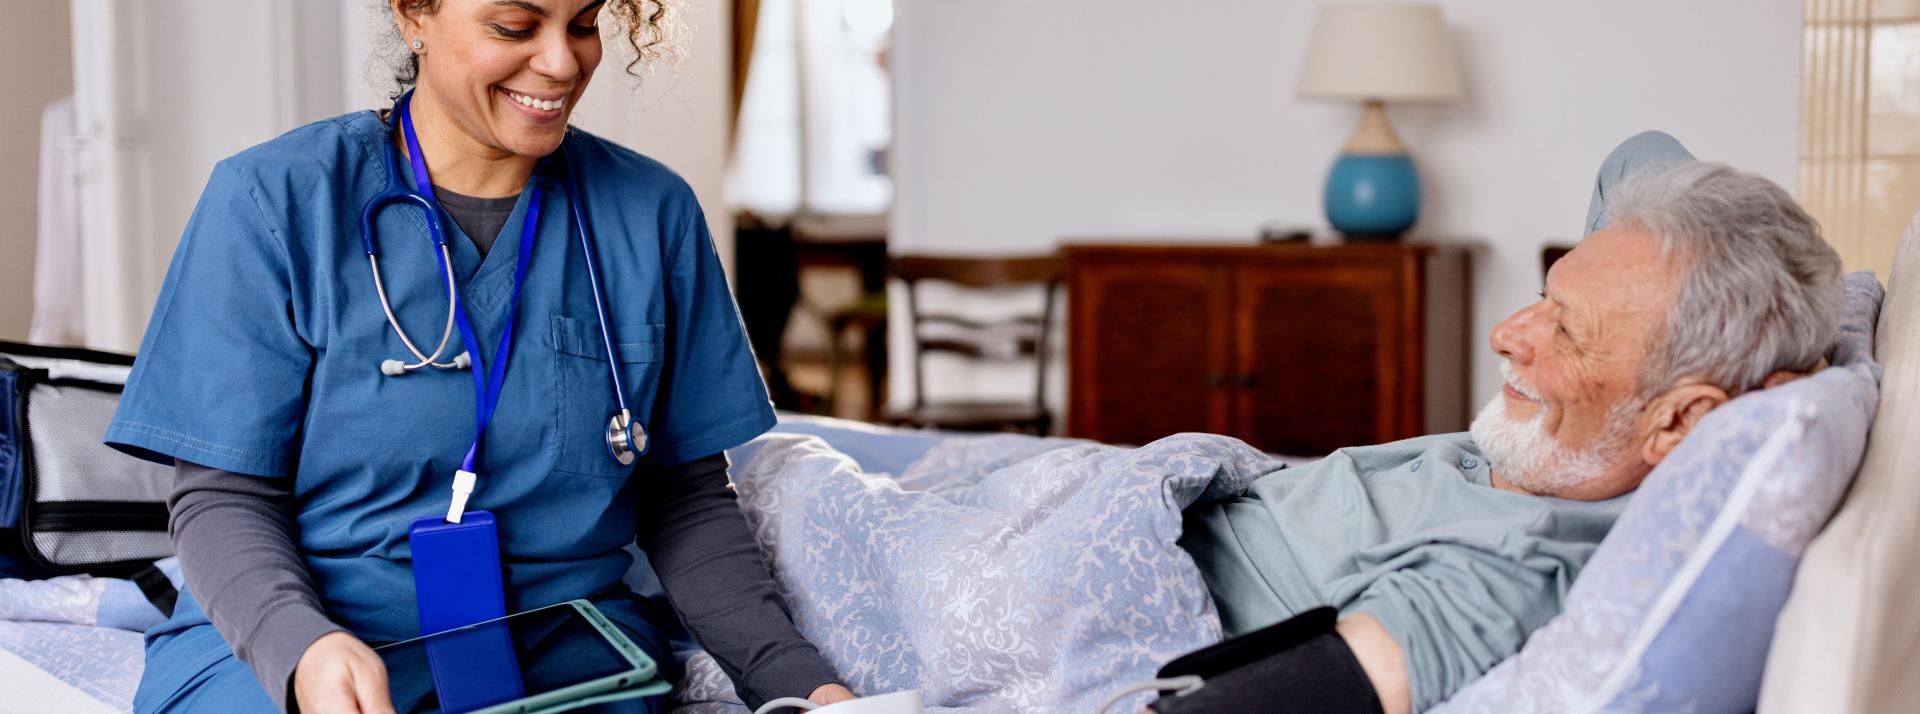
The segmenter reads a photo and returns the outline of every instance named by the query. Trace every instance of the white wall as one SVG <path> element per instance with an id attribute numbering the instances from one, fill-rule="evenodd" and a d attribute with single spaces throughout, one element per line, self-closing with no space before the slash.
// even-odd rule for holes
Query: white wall
<path id="1" fill-rule="evenodd" d="M 235 4 L 221 0 L 174 0 L 163 4 L 133 0 L 73 0 L 76 112 L 83 137 L 82 200 L 88 346 L 130 352 L 137 347 L 175 246 L 213 166 L 220 159 L 304 123 L 340 112 L 337 67 L 339 12 L 333 8 L 297 0 L 270 0 Z"/>
<path id="2" fill-rule="evenodd" d="M 896 89 L 895 198 L 890 238 L 894 253 L 1045 252 L 1063 237 L 1207 237 L 1250 240 L 1258 223 L 1273 219 L 1324 226 L 1320 189 L 1331 160 L 1358 119 L 1358 106 L 1309 103 L 1291 95 L 1317 3 L 1264 0 L 1211 0 L 1172 6 L 1153 0 L 972 0 L 898 3 L 894 63 Z M 1461 55 L 1468 96 L 1454 105 L 1389 107 L 1389 116 L 1420 165 L 1425 193 L 1417 236 L 1486 243 L 1491 249 L 1475 256 L 1472 403 L 1498 384 L 1497 360 L 1483 340 L 1493 324 L 1534 297 L 1541 244 L 1578 238 L 1596 166 L 1613 144 L 1644 128 L 1670 130 L 1699 155 L 1754 170 L 1792 188 L 1797 158 L 1800 3 L 1787 0 L 1625 0 L 1604 3 L 1445 0 L 1441 3 Z M 893 401 L 910 395 L 909 356 L 896 323 Z M 1004 394 L 1007 380 L 959 376 L 960 389 Z"/>
<path id="3" fill-rule="evenodd" d="M 73 93 L 69 19 L 70 10 L 66 3 L 41 0 L 5 0 L 0 7 L 0 83 L 0 135 L 0 177 L 0 216 L 8 216 L 8 226 L 0 232 L 0 339 L 25 340 L 32 320 L 33 274 L 37 227 L 41 113 L 48 103 Z"/>
<path id="4" fill-rule="evenodd" d="M 688 24 L 687 46 L 676 63 L 661 62 L 638 78 L 626 74 L 625 61 L 610 53 L 597 72 L 585 98 L 571 117 L 574 124 L 664 163 L 688 181 L 701 203 L 724 264 L 731 266 L 734 242 L 732 213 L 723 200 L 722 189 L 731 134 L 731 52 L 730 43 L 731 3 L 714 0 L 695 0 L 683 4 L 681 21 Z"/>

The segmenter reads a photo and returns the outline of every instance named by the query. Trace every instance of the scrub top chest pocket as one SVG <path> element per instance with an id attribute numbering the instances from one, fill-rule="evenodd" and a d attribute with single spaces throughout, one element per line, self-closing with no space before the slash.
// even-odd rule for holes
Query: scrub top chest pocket
<path id="1" fill-rule="evenodd" d="M 555 470 L 610 479 L 624 479 L 634 467 L 619 465 L 610 454 L 604 438 L 609 416 L 618 412 L 606 360 L 606 354 L 596 320 L 552 314 L 550 336 L 554 353 L 556 407 L 554 417 L 558 442 Z M 664 349 L 664 324 L 624 324 L 615 326 L 616 352 L 629 406 L 640 426 L 651 429 L 650 418 L 660 376 Z"/>

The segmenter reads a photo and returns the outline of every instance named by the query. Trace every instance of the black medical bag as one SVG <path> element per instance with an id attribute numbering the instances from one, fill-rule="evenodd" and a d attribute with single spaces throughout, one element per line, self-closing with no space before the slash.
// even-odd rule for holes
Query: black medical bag
<path id="1" fill-rule="evenodd" d="M 173 468 L 127 456 L 101 443 L 112 418 L 133 360 L 132 356 L 77 348 L 55 348 L 0 341 L 0 577 L 30 578 L 83 573 L 124 578 L 173 553 L 167 530 L 166 498 L 175 480 Z"/>

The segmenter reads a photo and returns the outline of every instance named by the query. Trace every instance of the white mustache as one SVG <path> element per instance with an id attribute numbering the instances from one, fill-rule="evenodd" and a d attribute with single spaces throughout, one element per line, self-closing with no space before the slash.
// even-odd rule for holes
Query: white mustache
<path id="1" fill-rule="evenodd" d="M 1538 392 L 1522 378 L 1516 374 L 1509 361 L 1502 361 L 1499 366 L 1507 385 L 1528 398 L 1536 401 L 1540 400 Z"/>

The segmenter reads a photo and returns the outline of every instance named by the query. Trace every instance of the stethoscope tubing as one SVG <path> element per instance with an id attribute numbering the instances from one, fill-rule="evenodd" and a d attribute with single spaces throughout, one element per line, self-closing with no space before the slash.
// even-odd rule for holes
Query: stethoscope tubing
<path id="1" fill-rule="evenodd" d="M 608 311 L 599 277 L 596 246 L 588 227 L 584 205 L 580 199 L 579 184 L 575 166 L 563 143 L 561 150 L 565 165 L 566 190 L 571 214 L 580 238 L 584 258 L 587 264 L 590 287 L 594 297 L 598 326 L 602 336 L 604 349 L 609 363 L 615 367 L 610 372 L 619 408 L 622 413 L 630 414 L 626 400 L 626 394 L 619 372 L 614 337 L 611 331 Z"/>
<path id="2" fill-rule="evenodd" d="M 645 451 L 647 446 L 644 427 L 636 438 L 632 416 L 626 400 L 626 392 L 620 374 L 620 365 L 603 290 L 599 279 L 600 273 L 597 260 L 597 247 L 589 230 L 575 165 L 563 142 L 560 152 L 564 163 L 563 170 L 570 211 L 580 237 L 583 256 L 587 264 L 590 286 L 594 299 L 598 327 L 600 331 L 619 412 L 609 423 L 605 437 L 609 455 L 622 466 L 629 465 L 636 459 L 636 453 Z"/>
<path id="3" fill-rule="evenodd" d="M 363 250 L 367 256 L 382 309 L 390 326 L 417 362 L 400 364 L 401 373 L 429 366 L 442 369 L 463 368 L 462 359 L 443 363 L 438 361 L 449 343 L 455 324 L 455 297 L 457 293 L 447 241 L 434 205 L 422 194 L 405 190 L 393 147 L 387 146 L 387 188 L 366 205 L 359 217 Z M 392 309 L 386 292 L 378 262 L 379 248 L 373 224 L 375 218 L 383 208 L 397 202 L 411 203 L 420 209 L 427 222 L 428 234 L 438 250 L 437 259 L 444 277 L 449 298 L 447 314 L 439 343 L 431 354 L 425 353 L 416 346 L 402 327 Z"/>
<path id="4" fill-rule="evenodd" d="M 409 352 L 417 358 L 417 362 L 404 365 L 403 369 L 412 370 L 430 365 L 437 368 L 448 369 L 460 367 L 457 362 L 441 363 L 437 361 L 445 349 L 453 332 L 456 302 L 450 300 L 448 304 L 448 314 L 440 341 L 431 355 L 425 354 L 415 346 L 404 331 L 399 329 L 397 317 L 393 312 L 382 281 L 377 254 L 369 252 L 367 256 L 369 260 L 377 293 L 385 316 Z M 438 249 L 448 292 L 452 295 L 455 290 L 454 277 L 450 268 L 451 260 L 446 247 L 442 244 Z"/>
<path id="5" fill-rule="evenodd" d="M 387 187 L 364 207 L 360 219 L 362 241 L 385 319 L 417 362 L 388 361 L 382 365 L 382 372 L 395 376 L 420 368 L 460 369 L 472 367 L 477 360 L 463 353 L 447 364 L 438 361 L 448 345 L 456 323 L 461 325 L 464 340 L 472 341 L 466 334 L 447 240 L 434 203 L 424 190 L 408 191 L 398 167 L 397 150 L 389 144 L 387 148 Z M 378 259 L 379 249 L 373 223 L 379 211 L 396 202 L 411 203 L 422 209 L 446 283 L 448 314 L 439 343 L 430 355 L 420 350 L 401 326 L 386 293 Z M 559 151 L 570 212 L 580 239 L 596 313 L 618 412 L 609 422 L 606 440 L 610 455 L 621 465 L 630 465 L 647 447 L 645 430 L 633 420 L 620 371 L 618 351 L 601 280 L 595 241 L 589 227 L 576 168 L 564 142 Z M 411 91 L 396 103 L 394 122 L 404 123 Z M 525 271 L 527 259 L 523 254 L 518 270 Z M 533 199 L 538 201 L 538 186 Z M 475 456 L 470 449 L 468 461 Z"/>

